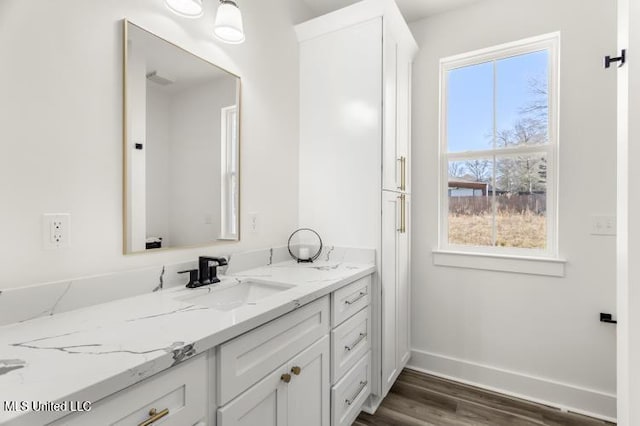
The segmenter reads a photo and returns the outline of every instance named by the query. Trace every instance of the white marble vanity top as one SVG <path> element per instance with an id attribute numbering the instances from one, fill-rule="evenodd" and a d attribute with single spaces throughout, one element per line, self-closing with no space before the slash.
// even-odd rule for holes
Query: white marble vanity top
<path id="1" fill-rule="evenodd" d="M 236 273 L 226 277 L 226 281 L 251 279 L 266 282 L 289 284 L 291 288 L 257 301 L 254 305 L 223 311 L 176 299 L 188 292 L 207 292 L 206 287 L 195 290 L 173 288 L 0 327 L 0 400 L 53 402 L 58 401 L 96 401 L 163 370 L 327 294 L 354 280 L 374 272 L 375 266 L 370 263 L 318 262 L 311 264 L 296 264 L 291 260 Z M 5 411 L 0 405 L 0 424 L 14 425 L 47 423 L 68 413 Z"/>

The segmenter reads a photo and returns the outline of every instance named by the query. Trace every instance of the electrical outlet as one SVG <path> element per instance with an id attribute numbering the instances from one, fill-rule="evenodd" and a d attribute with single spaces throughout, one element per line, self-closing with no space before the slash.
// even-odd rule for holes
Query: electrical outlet
<path id="1" fill-rule="evenodd" d="M 255 234 L 259 232 L 259 228 L 258 213 L 253 212 L 255 213 L 249 213 L 249 222 L 250 232 Z"/>
<path id="2" fill-rule="evenodd" d="M 591 233 L 593 235 L 616 235 L 616 216 L 592 216 Z"/>
<path id="3" fill-rule="evenodd" d="M 59 213 L 55 214 L 43 214 L 43 249 L 56 249 L 68 247 L 70 246 L 70 214 L 66 213 Z"/>

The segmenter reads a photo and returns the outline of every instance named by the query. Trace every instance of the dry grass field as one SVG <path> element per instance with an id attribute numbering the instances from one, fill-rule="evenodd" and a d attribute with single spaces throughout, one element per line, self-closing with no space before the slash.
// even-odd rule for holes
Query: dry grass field
<path id="1" fill-rule="evenodd" d="M 496 241 L 497 246 L 524 248 L 535 248 L 544 249 L 546 244 L 546 219 L 544 215 L 540 215 L 529 212 L 518 213 L 512 212 L 498 212 L 496 225 L 497 230 Z M 492 218 L 491 214 L 481 214 L 477 215 L 467 214 L 449 214 L 449 244 L 468 245 L 479 245 L 483 246 L 492 245 L 492 235 L 493 231 Z"/>

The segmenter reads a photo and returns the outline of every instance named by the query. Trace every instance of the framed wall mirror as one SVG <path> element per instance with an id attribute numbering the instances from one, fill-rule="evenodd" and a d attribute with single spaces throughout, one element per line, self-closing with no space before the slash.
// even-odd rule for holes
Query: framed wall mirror
<path id="1" fill-rule="evenodd" d="M 171 248 L 210 245 L 217 242 L 239 240 L 239 165 L 240 78 L 233 74 L 125 20 L 124 25 L 124 239 L 124 253 L 134 253 Z"/>

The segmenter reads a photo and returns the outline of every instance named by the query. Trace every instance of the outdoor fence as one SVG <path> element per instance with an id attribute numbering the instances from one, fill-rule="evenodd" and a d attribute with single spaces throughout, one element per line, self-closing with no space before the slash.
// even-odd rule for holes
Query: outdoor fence
<path id="1" fill-rule="evenodd" d="M 495 195 L 496 205 L 498 213 L 522 213 L 545 214 L 546 210 L 546 194 L 508 194 Z M 453 196 L 449 197 L 449 213 L 459 215 L 481 215 L 493 212 L 492 195 L 487 196 Z"/>

